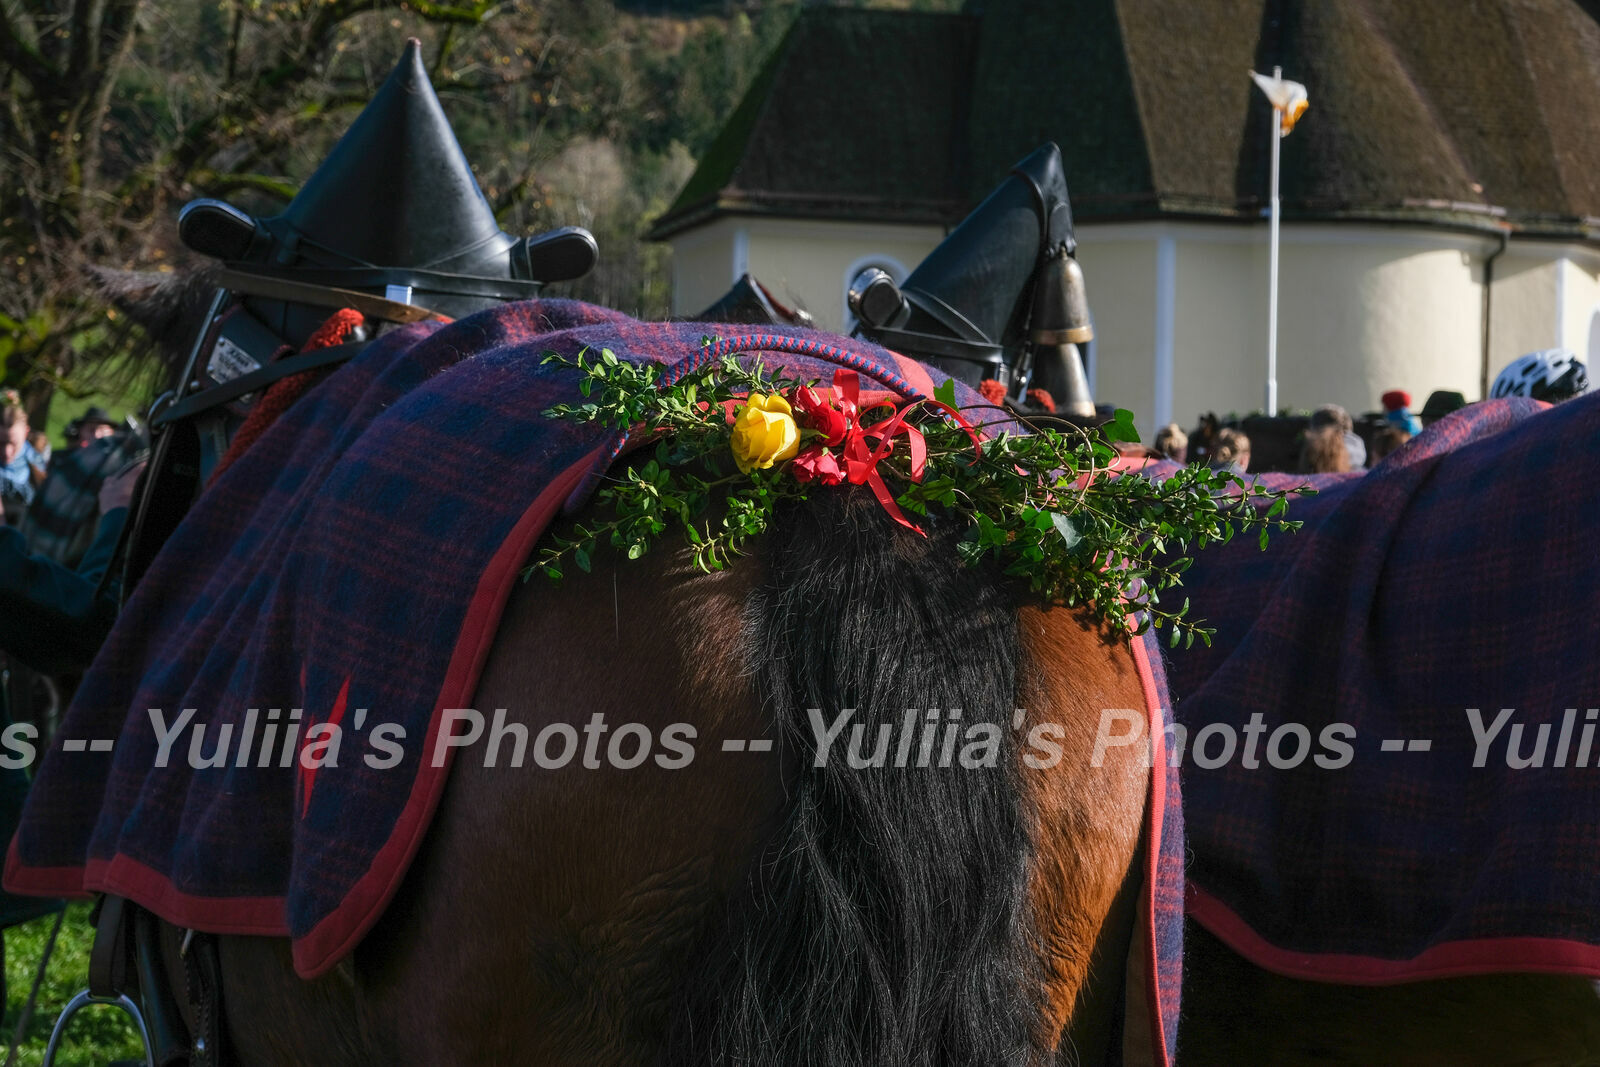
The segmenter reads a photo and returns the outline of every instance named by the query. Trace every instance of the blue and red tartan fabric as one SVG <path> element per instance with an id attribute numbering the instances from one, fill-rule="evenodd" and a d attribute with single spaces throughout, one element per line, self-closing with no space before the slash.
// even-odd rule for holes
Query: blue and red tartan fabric
<path id="1" fill-rule="evenodd" d="M 552 403 L 577 400 L 573 371 L 540 365 L 544 353 L 609 348 L 623 360 L 681 364 L 703 358 L 702 337 L 749 335 L 749 327 L 642 323 L 594 306 L 553 300 L 513 304 L 448 325 L 421 323 L 384 336 L 294 404 L 206 492 L 152 565 L 85 681 L 34 786 L 25 819 L 8 855 L 5 882 L 19 890 L 55 894 L 103 890 L 127 896 L 177 924 L 215 932 L 290 936 L 300 973 L 321 974 L 350 949 L 383 911 L 424 832 L 449 768 L 432 768 L 433 737 L 445 708 L 467 708 L 508 594 L 544 525 L 609 463 L 618 441 L 595 427 L 541 417 Z M 235 767 L 249 709 L 256 708 L 255 745 L 264 746 L 269 710 L 302 709 L 300 729 L 336 720 L 347 733 L 385 721 L 405 726 L 404 757 L 394 768 L 370 768 L 360 744 L 342 753 L 337 768 Z M 800 329 L 774 328 L 772 345 L 798 344 L 816 356 L 766 355 L 765 362 L 803 378 L 829 379 L 841 363 L 903 396 L 928 394 L 945 376 L 869 344 Z M 162 769 L 149 708 L 170 724 L 188 707 L 210 727 L 203 751 L 212 752 L 220 723 L 233 722 L 235 755 L 224 768 L 191 769 L 187 729 Z M 1174 775 L 1155 798 L 1167 810 L 1159 865 L 1166 908 L 1155 907 L 1150 926 L 1169 934 L 1181 920 L 1181 826 Z M 1151 962 L 1166 982 L 1157 1001 L 1176 1022 L 1176 956 Z M 114 752 L 65 751 L 62 740 L 113 739 Z M 957 385 L 960 405 L 983 403 L 977 394 Z"/>
<path id="2" fill-rule="evenodd" d="M 1170 653 L 1168 669 L 1177 720 L 1188 730 L 1184 773 L 1190 915 L 1258 964 L 1294 976 L 1342 982 L 1383 982 L 1495 971 L 1546 971 L 1600 976 L 1600 743 L 1591 744 L 1600 702 L 1600 395 L 1551 407 L 1521 398 L 1476 404 L 1442 420 L 1367 474 L 1261 478 L 1269 486 L 1312 480 L 1321 494 L 1292 502 L 1289 516 L 1306 522 L 1299 534 L 1276 536 L 1264 554 L 1250 537 L 1200 553 L 1184 581 L 1196 614 L 1218 629 L 1214 646 Z M 1246 729 L 1259 717 L 1252 769 L 1245 766 Z M 1311 748 L 1297 763 L 1298 732 L 1286 723 L 1304 726 Z M 1272 767 L 1268 743 L 1279 730 L 1278 763 Z"/>

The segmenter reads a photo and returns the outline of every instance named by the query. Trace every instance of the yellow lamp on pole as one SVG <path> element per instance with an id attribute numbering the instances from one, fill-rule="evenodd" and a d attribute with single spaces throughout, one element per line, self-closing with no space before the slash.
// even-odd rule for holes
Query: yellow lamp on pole
<path id="1" fill-rule="evenodd" d="M 1251 77 L 1273 106 L 1270 191 L 1269 284 L 1269 333 L 1267 377 L 1265 389 L 1265 414 L 1271 416 L 1277 414 L 1277 332 L 1280 214 L 1279 180 L 1281 139 L 1290 132 L 1308 106 L 1307 90 L 1303 84 L 1283 79 L 1281 67 L 1274 67 L 1271 77 L 1251 71 Z"/>

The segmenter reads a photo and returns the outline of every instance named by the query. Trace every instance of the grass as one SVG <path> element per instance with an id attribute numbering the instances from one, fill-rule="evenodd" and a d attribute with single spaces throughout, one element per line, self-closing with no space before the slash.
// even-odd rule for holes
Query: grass
<path id="1" fill-rule="evenodd" d="M 50 960 L 33 1016 L 14 1062 L 18 1067 L 36 1067 L 41 1064 L 51 1029 L 65 1003 L 87 984 L 88 961 L 94 932 L 88 921 L 89 905 L 81 901 L 70 905 Z M 127 1015 L 114 1007 L 88 1007 L 75 1016 L 56 1061 L 58 1067 L 104 1067 L 114 1059 L 142 1060 L 143 1050 L 136 1029 Z M 5 952 L 6 1005 L 0 1035 L 8 1047 L 36 973 L 36 969 L 55 922 L 55 916 L 47 916 L 5 930 Z"/>

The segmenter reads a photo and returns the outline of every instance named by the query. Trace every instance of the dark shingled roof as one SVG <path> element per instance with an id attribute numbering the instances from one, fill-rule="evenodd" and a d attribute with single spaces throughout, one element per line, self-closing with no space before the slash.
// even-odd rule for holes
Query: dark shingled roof
<path id="1" fill-rule="evenodd" d="M 915 222 L 957 220 L 1018 160 L 1047 139 L 1062 145 L 1076 217 L 1086 221 L 1172 217 L 1258 218 L 1266 205 L 1270 109 L 1246 73 L 1276 66 L 1308 86 L 1311 107 L 1284 145 L 1282 190 L 1286 218 L 1414 221 L 1600 241 L 1600 0 L 988 0 L 977 14 L 949 15 L 811 8 L 803 12 L 680 196 L 651 232 L 658 238 L 722 213 Z"/>
<path id="2" fill-rule="evenodd" d="M 938 222 L 961 213 L 963 202 L 955 175 L 962 157 L 967 86 L 978 22 L 969 16 L 814 8 L 800 14 L 667 213 L 654 226 L 655 237 L 695 224 L 720 211 L 850 219 Z"/>

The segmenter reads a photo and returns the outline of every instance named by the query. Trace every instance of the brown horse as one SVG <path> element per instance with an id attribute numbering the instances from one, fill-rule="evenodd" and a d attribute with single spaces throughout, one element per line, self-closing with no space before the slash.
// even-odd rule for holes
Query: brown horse
<path id="1" fill-rule="evenodd" d="M 1032 603 L 992 570 L 962 566 L 954 548 L 962 530 L 934 524 L 927 540 L 896 526 L 862 490 L 838 490 L 791 508 L 747 557 L 716 575 L 695 570 L 686 547 L 519 588 L 508 605 L 473 704 L 536 731 L 550 723 L 639 722 L 658 738 L 671 723 L 694 726 L 697 756 L 685 766 L 547 770 L 458 759 L 426 841 L 381 921 L 334 971 L 310 982 L 297 977 L 284 939 L 219 937 L 226 1039 L 238 1063 L 839 1064 L 1103 1063 L 1120 1052 L 1117 1017 L 1132 921 L 1130 893 L 1150 778 L 1140 751 L 1117 747 L 1089 766 L 1102 709 L 1146 707 L 1131 650 L 1083 614 Z M 911 708 L 996 738 L 993 765 L 861 766 Z M 1024 741 L 1041 724 L 1058 724 L 1060 761 L 1040 760 Z M 819 758 L 816 714 L 829 721 L 848 709 L 852 717 L 826 759 Z M 174 989 L 185 988 L 177 928 L 166 928 L 165 958 Z M 770 752 L 724 753 L 722 739 L 764 739 Z M 168 288 L 145 305 L 170 311 L 183 305 Z"/>
<path id="2" fill-rule="evenodd" d="M 478 691 L 478 708 L 509 708 L 514 722 L 583 724 L 594 711 L 659 730 L 676 721 L 696 726 L 702 754 L 689 767 L 543 771 L 458 761 L 427 842 L 383 920 L 333 973 L 308 983 L 295 976 L 285 940 L 220 938 L 228 1038 L 241 1064 L 501 1063 L 1048 1064 L 1065 1041 L 1079 1063 L 1106 1062 L 1106 1019 L 1075 1018 L 1094 947 L 1138 846 L 1148 774 L 1131 750 L 1088 766 L 1101 708 L 1144 706 L 1131 655 L 1083 617 L 1018 601 L 997 577 L 957 563 L 949 529 L 927 542 L 892 525 L 871 502 L 837 497 L 798 510 L 750 557 L 723 574 L 696 572 L 685 550 L 603 568 L 555 587 L 527 584 L 510 604 Z M 964 723 L 993 722 L 1009 740 L 1042 721 L 1062 724 L 1065 759 L 1053 769 L 1030 769 L 1011 740 L 995 769 L 851 768 L 838 752 L 819 768 L 807 708 L 853 708 L 869 739 L 909 708 L 964 708 Z M 777 737 L 772 754 L 714 755 L 720 739 Z M 521 651 L 544 648 L 537 674 Z M 172 929 L 167 963 L 181 983 Z M 1024 729 L 1012 729 L 1013 708 L 1026 708 Z"/>
<path id="3" fill-rule="evenodd" d="M 1562 722 L 1564 704 L 1594 704 L 1594 535 L 1600 516 L 1592 488 L 1600 409 L 1592 396 L 1539 412 L 1528 401 L 1499 400 L 1455 413 L 1365 475 L 1316 478 L 1319 496 L 1294 505 L 1306 529 L 1266 548 L 1237 545 L 1201 554 L 1184 583 L 1198 610 L 1225 632 L 1217 651 L 1178 652 L 1171 660 L 1173 694 L 1192 739 L 1209 726 L 1261 720 L 1348 724 L 1349 736 L 1374 737 L 1347 767 L 1318 770 L 1195 761 L 1185 780 L 1191 866 L 1179 1062 L 1189 1065 L 1472 1065 L 1600 1063 L 1600 1001 L 1588 899 L 1594 809 L 1579 791 L 1591 781 L 1588 761 L 1540 760 L 1523 782 L 1511 778 L 1511 758 L 1463 759 L 1449 734 L 1476 696 L 1534 722 Z M 1410 757 L 1402 775 L 1359 778 L 1398 736 L 1419 737 L 1437 727 L 1434 755 Z M 1449 925 L 1453 911 L 1491 916 L 1474 927 Z M 1552 636 L 1535 636 L 1530 620 L 1551 620 Z M 1465 498 L 1467 519 L 1448 517 L 1451 505 Z M 1421 947 L 1417 930 L 1449 931 Z M 1454 825 L 1439 813 L 1475 813 Z"/>

